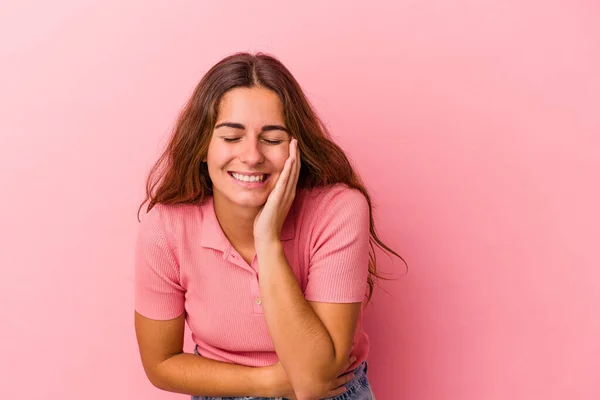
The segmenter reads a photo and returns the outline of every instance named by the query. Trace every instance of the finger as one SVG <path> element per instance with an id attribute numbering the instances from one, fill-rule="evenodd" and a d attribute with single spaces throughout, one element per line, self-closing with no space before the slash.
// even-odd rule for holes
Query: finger
<path id="1" fill-rule="evenodd" d="M 342 368 L 340 372 L 343 373 L 347 371 L 350 367 L 356 360 L 356 358 L 355 356 L 351 356 L 346 363 Z"/>
<path id="2" fill-rule="evenodd" d="M 330 390 L 330 391 L 326 393 L 325 398 L 333 398 L 342 394 L 346 392 L 347 389 L 346 388 L 342 386 L 342 387 L 336 389 Z"/>
<path id="3" fill-rule="evenodd" d="M 286 187 L 284 197 L 286 202 L 294 197 L 298 178 L 299 167 L 298 166 L 299 161 L 298 156 L 298 147 L 296 139 L 292 139 L 290 143 L 290 151 L 289 153 L 293 163 L 286 183 Z"/>
<path id="4" fill-rule="evenodd" d="M 354 373 L 350 372 L 349 373 L 342 375 L 334 380 L 331 385 L 331 389 L 335 389 L 340 387 L 351 381 L 355 377 Z"/>
<path id="5" fill-rule="evenodd" d="M 294 149 L 296 162 L 295 165 L 297 166 L 295 170 L 297 174 L 298 172 L 299 174 L 301 163 L 300 164 L 301 159 L 301 154 L 298 141 L 297 139 L 294 139 Z"/>
<path id="6" fill-rule="evenodd" d="M 285 163 L 282 171 L 279 176 L 272 193 L 275 199 L 280 203 L 284 196 L 286 191 L 287 184 L 291 170 L 292 166 L 293 160 L 292 158 L 288 158 Z"/>
<path id="7" fill-rule="evenodd" d="M 295 169 L 296 167 L 295 181 L 294 190 L 296 189 L 297 183 L 298 182 L 302 164 L 301 161 L 301 154 L 300 150 L 297 139 L 296 142 L 296 156 Z"/>

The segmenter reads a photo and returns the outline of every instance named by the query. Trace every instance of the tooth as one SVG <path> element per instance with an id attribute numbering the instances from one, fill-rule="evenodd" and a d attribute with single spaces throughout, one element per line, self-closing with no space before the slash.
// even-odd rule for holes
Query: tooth
<path id="1" fill-rule="evenodd" d="M 248 176 L 234 173 L 233 175 L 235 179 L 246 182 L 261 182 L 264 180 L 265 176 L 264 174 L 262 175 Z"/>

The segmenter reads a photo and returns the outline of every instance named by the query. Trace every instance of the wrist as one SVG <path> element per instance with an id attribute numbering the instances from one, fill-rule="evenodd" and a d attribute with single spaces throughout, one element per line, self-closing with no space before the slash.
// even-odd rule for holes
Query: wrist
<path id="1" fill-rule="evenodd" d="M 258 257 L 262 254 L 278 252 L 283 251 L 283 246 L 281 240 L 277 238 L 272 237 L 270 238 L 255 238 L 255 250 Z"/>
<path id="2" fill-rule="evenodd" d="M 259 368 L 259 381 L 262 385 L 261 391 L 265 393 L 264 397 L 280 397 L 284 395 L 284 391 L 279 380 L 275 370 L 274 366 L 267 366 L 265 367 Z"/>

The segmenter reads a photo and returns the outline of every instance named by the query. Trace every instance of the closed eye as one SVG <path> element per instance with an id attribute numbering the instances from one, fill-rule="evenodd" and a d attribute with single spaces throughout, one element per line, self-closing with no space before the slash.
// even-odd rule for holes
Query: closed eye
<path id="1" fill-rule="evenodd" d="M 282 143 L 284 141 L 280 140 L 273 140 L 263 139 L 264 141 L 265 142 L 270 145 L 277 145 Z"/>
<path id="2" fill-rule="evenodd" d="M 284 141 L 282 140 L 274 140 L 262 139 L 264 143 L 268 144 L 269 145 L 278 145 L 282 143 Z M 225 142 L 230 143 L 236 142 L 240 140 L 240 138 L 238 137 L 226 137 L 222 138 Z"/>

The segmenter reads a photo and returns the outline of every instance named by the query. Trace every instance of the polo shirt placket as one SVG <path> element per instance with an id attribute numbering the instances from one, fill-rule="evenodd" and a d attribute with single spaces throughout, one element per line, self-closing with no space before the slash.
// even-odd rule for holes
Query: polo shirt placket
<path id="1" fill-rule="evenodd" d="M 247 263 L 235 249 L 229 244 L 226 254 L 225 260 L 244 269 L 251 275 L 250 282 L 250 295 L 249 297 L 253 307 L 253 314 L 263 315 L 262 300 L 260 295 L 260 291 L 258 279 L 258 261 L 256 255 L 254 256 L 251 267 Z"/>

